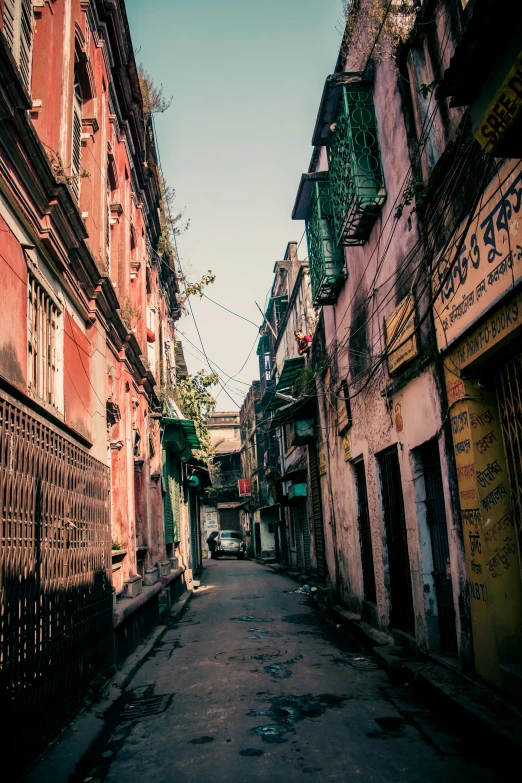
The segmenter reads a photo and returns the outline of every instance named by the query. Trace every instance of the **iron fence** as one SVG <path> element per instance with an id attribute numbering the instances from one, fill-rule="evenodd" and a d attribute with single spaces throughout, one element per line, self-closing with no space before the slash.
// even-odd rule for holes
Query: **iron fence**
<path id="1" fill-rule="evenodd" d="M 111 551 L 108 468 L 93 458 L 80 446 L 0 392 L 0 505 L 1 527 L 0 572 L 0 691 L 2 695 L 1 736 L 10 752 L 9 758 L 20 774 L 72 716 L 92 689 L 108 673 L 113 661 L 112 590 L 110 577 Z"/>

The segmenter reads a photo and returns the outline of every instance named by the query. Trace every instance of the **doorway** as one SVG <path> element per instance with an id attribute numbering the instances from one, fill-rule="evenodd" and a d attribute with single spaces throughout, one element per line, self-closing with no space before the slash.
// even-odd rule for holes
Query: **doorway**
<path id="1" fill-rule="evenodd" d="M 391 606 L 390 621 L 390 627 L 414 634 L 414 614 L 410 567 L 400 469 L 397 447 L 395 446 L 379 455 L 378 459 L 380 467 L 383 506 L 388 555 Z"/>

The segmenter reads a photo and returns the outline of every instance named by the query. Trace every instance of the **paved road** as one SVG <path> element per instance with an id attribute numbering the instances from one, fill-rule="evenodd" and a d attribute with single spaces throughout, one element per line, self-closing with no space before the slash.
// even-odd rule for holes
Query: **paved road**
<path id="1" fill-rule="evenodd" d="M 435 712 L 411 687 L 394 684 L 353 640 L 308 607 L 306 597 L 295 593 L 296 583 L 254 563 L 223 560 L 207 563 L 201 585 L 182 620 L 170 627 L 157 649 L 139 670 L 102 740 L 82 766 L 78 781 L 118 783 L 201 783 L 277 781 L 376 781 L 418 783 L 449 781 L 481 783 L 504 780 L 499 774 L 483 766 L 473 757 L 484 738 L 462 740 L 448 725 L 448 717 Z"/>

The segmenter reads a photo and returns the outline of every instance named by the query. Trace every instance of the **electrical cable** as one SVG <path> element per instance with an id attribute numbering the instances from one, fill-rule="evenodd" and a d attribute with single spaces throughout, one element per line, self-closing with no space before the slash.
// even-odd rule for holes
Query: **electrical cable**
<path id="1" fill-rule="evenodd" d="M 191 314 L 201 347 L 209 368 L 213 372 L 210 362 L 206 353 L 204 345 L 199 328 L 193 310 L 189 297 L 187 297 L 187 304 Z M 184 276 L 181 260 L 177 245 L 175 230 L 170 208 L 170 204 L 166 203 L 172 234 L 176 256 L 181 273 Z M 158 165 L 162 178 L 164 178 L 156 131 L 154 119 L 152 116 L 151 121 L 152 130 L 158 158 Z M 239 404 L 231 396 L 219 379 L 219 385 L 236 407 L 240 408 Z"/>

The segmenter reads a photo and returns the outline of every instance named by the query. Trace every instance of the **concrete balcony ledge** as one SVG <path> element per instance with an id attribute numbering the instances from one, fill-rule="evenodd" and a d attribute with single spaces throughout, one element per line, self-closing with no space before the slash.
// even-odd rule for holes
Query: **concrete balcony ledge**
<path id="1" fill-rule="evenodd" d="M 119 601 L 113 614 L 113 625 L 115 629 L 122 625 L 124 622 L 128 621 L 131 616 L 159 594 L 167 586 L 182 575 L 186 571 L 185 566 L 182 566 L 161 577 L 154 585 L 143 587 L 141 593 L 135 597 L 131 598 L 125 598 Z"/>

